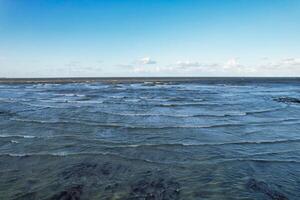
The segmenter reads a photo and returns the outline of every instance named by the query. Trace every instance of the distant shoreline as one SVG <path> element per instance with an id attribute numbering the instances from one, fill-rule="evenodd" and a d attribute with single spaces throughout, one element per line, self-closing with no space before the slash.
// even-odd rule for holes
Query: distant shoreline
<path id="1" fill-rule="evenodd" d="M 263 82 L 271 83 L 294 82 L 300 82 L 300 77 L 72 77 L 68 78 L 0 78 L 0 84 L 27 84 L 25 83 L 32 84 L 41 84 L 45 83 L 49 84 L 54 83 L 52 84 L 67 83 L 94 83 L 98 82 L 111 83 L 132 83 L 153 82 L 191 82 L 212 83 L 210 84 L 219 83 L 243 82 L 247 83 L 251 82 L 255 83 L 260 82 L 265 83 Z"/>

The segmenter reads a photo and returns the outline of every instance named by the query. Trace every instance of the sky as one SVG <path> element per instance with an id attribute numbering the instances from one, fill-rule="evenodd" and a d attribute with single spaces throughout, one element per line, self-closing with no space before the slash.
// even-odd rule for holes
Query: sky
<path id="1" fill-rule="evenodd" d="M 0 0 L 0 77 L 14 78 L 47 77 L 75 77 L 162 76 L 300 76 L 300 0 L 294 0 L 79 0 Z"/>

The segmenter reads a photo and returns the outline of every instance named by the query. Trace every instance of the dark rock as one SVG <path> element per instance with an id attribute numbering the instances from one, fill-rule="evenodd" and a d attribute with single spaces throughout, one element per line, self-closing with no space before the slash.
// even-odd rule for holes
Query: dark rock
<path id="1" fill-rule="evenodd" d="M 171 180 L 168 181 L 162 178 L 161 179 L 153 180 L 144 179 L 137 182 L 131 186 L 131 190 L 129 199 L 135 199 L 156 200 L 174 200 L 179 199 L 179 192 L 180 194 L 179 187 L 179 183 L 175 182 Z"/>
<path id="2" fill-rule="evenodd" d="M 82 185 L 78 185 L 73 187 L 72 187 L 60 192 L 60 193 L 57 194 L 51 197 L 49 200 L 80 200 L 80 198 L 82 194 L 82 190 L 83 186 Z"/>
<path id="3" fill-rule="evenodd" d="M 288 200 L 288 198 L 283 194 L 282 193 L 272 189 L 269 185 L 262 181 L 258 181 L 252 178 L 248 181 L 247 186 L 249 188 L 253 191 L 264 193 L 266 195 L 271 199 L 274 200 Z"/>
<path id="4" fill-rule="evenodd" d="M 273 99 L 278 102 L 287 103 L 295 103 L 300 104 L 300 99 L 292 97 L 281 97 Z"/>

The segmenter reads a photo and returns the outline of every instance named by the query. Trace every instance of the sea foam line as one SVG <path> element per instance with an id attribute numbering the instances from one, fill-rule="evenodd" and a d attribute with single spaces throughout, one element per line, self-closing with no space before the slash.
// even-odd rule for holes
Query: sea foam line
<path id="1" fill-rule="evenodd" d="M 4 138 L 15 137 L 24 138 L 28 139 L 37 138 L 37 136 L 27 135 L 14 135 L 0 134 L 0 138 Z"/>

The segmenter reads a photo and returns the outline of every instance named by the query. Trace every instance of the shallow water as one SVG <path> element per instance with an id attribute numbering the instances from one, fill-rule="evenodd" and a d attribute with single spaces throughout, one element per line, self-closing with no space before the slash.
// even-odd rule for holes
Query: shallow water
<path id="1" fill-rule="evenodd" d="M 300 199 L 300 101 L 300 81 L 271 82 L 260 80 L 259 82 L 234 79 L 229 82 L 208 83 L 200 81 L 186 82 L 167 81 L 163 82 L 119 83 L 108 83 L 18 84 L 0 84 L 0 199 L 66 199 L 72 196 L 76 199 L 253 199 Z"/>

